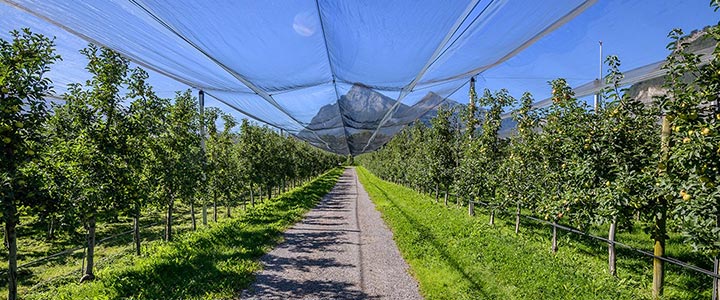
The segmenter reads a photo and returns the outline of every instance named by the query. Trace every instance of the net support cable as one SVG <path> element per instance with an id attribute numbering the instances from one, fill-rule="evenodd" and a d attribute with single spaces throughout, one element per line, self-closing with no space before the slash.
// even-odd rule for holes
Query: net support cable
<path id="1" fill-rule="evenodd" d="M 455 35 L 463 23 L 477 6 L 480 0 L 473 0 L 468 5 L 465 10 L 460 16 L 433 53 L 424 66 L 418 73 L 412 81 L 401 90 L 395 103 L 386 113 L 362 150 L 362 152 L 365 152 L 368 146 L 373 142 L 381 127 L 390 119 L 394 112 L 399 106 L 406 95 L 410 93 L 424 75 L 425 73 L 436 60 L 444 52 L 442 51 L 449 42 L 451 38 Z"/>
<path id="2" fill-rule="evenodd" d="M 155 66 L 124 51 L 116 50 L 140 66 L 154 71 L 167 77 L 177 81 L 197 90 L 203 90 L 208 95 L 220 102 L 252 119 L 275 128 L 281 127 L 254 115 L 206 91 L 211 90 L 226 92 L 233 92 L 209 87 L 201 86 L 194 82 L 185 79 L 172 73 L 167 72 L 160 68 Z M 24 6 L 10 0 L 0 0 L 1 1 L 15 8 L 30 14 L 43 20 L 76 36 L 88 42 L 110 49 L 106 44 L 102 43 L 97 40 L 79 32 L 54 20 L 27 8 Z M 64 101 L 66 100 L 60 95 L 53 94 L 48 97 Z M 329 145 L 324 140 L 320 139 L 326 146 L 329 150 Z"/>
<path id="3" fill-rule="evenodd" d="M 582 3 L 566 14 L 520 45 L 499 59 L 492 63 L 454 76 L 433 80 L 426 83 L 444 82 L 462 78 L 476 76 L 483 72 L 500 64 L 511 58 L 527 48 L 551 32 L 559 28 L 579 15 L 598 1 L 596 0 L 587 0 Z"/>
<path id="4" fill-rule="evenodd" d="M 337 78 L 334 66 L 331 59 L 330 54 L 330 49 L 328 43 L 326 31 L 322 14 L 320 7 L 319 0 L 315 0 L 316 8 L 319 20 L 322 33 L 325 50 L 329 68 L 331 72 L 332 82 L 334 89 L 336 97 L 336 102 L 338 109 L 338 113 L 342 124 L 344 136 L 345 143 L 348 154 L 352 155 L 352 153 L 348 139 L 349 139 L 349 134 L 347 130 L 347 125 L 341 108 L 340 101 L 340 96 L 336 80 Z"/>
<path id="5" fill-rule="evenodd" d="M 665 59 L 657 62 L 649 64 L 629 70 L 623 73 L 623 78 L 619 83 L 620 87 L 634 84 L 666 75 L 668 70 L 663 69 L 667 62 Z M 604 92 L 603 91 L 612 85 L 596 79 L 580 85 L 572 89 L 576 97 L 582 97 Z M 715 48 L 714 45 L 692 52 L 700 56 L 700 66 L 710 63 L 713 58 L 712 54 Z M 532 104 L 532 108 L 536 109 L 548 106 L 552 103 L 552 98 L 546 98 Z M 512 111 L 502 115 L 502 119 L 512 118 Z"/>
<path id="6" fill-rule="evenodd" d="M 167 22 L 162 19 L 156 14 L 137 0 L 128 0 L 133 4 L 148 14 L 155 21 L 192 47 L 225 71 L 242 83 L 267 102 L 306 130 L 312 132 L 316 137 L 327 145 L 329 144 L 321 138 L 315 131 L 310 129 L 302 122 L 298 120 L 276 101 L 270 94 L 263 90 L 240 74 L 217 59 L 202 48 L 179 32 Z"/>
<path id="7" fill-rule="evenodd" d="M 583 2 L 572 10 L 545 28 L 537 34 L 520 45 L 496 61 L 492 63 L 472 70 L 459 75 L 432 81 L 427 83 L 444 82 L 462 78 L 476 76 L 483 72 L 504 62 L 536 42 L 544 36 L 560 27 L 574 18 L 596 3 L 598 0 L 588 0 Z M 399 104 L 397 104 L 387 112 L 390 113 L 380 122 L 380 124 L 371 137 L 363 150 L 363 153 L 374 139 L 382 126 L 389 118 L 392 115 L 393 111 Z M 428 67 L 440 56 L 432 58 L 426 67 Z M 423 70 L 414 81 L 419 81 L 424 72 Z M 403 97 L 404 90 L 400 95 L 399 100 Z M 445 38 L 449 39 L 454 33 Z M 479 17 L 472 20 L 474 21 L 479 19 Z M 442 50 L 443 46 L 437 50 Z"/>

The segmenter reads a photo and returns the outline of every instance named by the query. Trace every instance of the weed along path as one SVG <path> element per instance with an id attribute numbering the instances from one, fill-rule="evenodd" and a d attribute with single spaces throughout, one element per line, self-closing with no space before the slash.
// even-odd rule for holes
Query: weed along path
<path id="1" fill-rule="evenodd" d="M 347 168 L 337 184 L 314 209 L 309 212 L 302 221 L 296 224 L 284 234 L 284 242 L 260 259 L 265 269 L 256 275 L 256 282 L 241 294 L 241 299 L 421 299 L 417 283 L 408 273 L 408 268 L 392 238 L 392 234 L 383 221 L 357 178 L 355 169 Z"/>

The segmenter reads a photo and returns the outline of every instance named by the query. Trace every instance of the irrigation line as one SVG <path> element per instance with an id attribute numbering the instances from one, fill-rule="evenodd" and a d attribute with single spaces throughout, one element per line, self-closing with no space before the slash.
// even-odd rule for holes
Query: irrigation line
<path id="1" fill-rule="evenodd" d="M 18 270 L 25 267 L 31 266 L 43 261 L 53 258 L 71 253 L 76 251 L 82 249 L 86 248 L 86 244 L 78 247 L 65 250 L 39 259 L 22 264 L 17 267 Z M 113 239 L 117 237 L 131 233 L 135 230 L 131 228 L 131 230 L 119 233 L 99 240 L 95 244 L 97 245 L 103 242 Z M 140 227 L 140 229 L 144 229 L 161 224 L 157 222 L 155 223 Z M 7 270 L 0 271 L 0 275 L 3 275 L 7 273 Z"/>
<path id="2" fill-rule="evenodd" d="M 613 244 L 642 254 L 654 258 L 692 270 L 707 275 L 716 279 L 720 279 L 720 275 L 708 270 L 687 263 L 671 257 L 656 256 L 651 252 L 635 248 L 623 243 L 615 241 L 611 242 L 609 239 L 578 230 L 578 229 L 554 223 L 534 217 L 522 214 L 520 216 L 540 223 L 550 225 L 563 230 L 602 241 L 609 244 Z M 473 203 L 488 206 L 488 204 L 480 201 L 473 201 Z"/>

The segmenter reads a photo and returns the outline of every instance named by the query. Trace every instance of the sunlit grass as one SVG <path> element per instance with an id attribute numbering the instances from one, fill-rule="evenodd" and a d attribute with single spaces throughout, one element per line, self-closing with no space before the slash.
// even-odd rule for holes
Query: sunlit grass
<path id="1" fill-rule="evenodd" d="M 495 226 L 488 225 L 488 217 L 483 209 L 477 208 L 475 217 L 468 216 L 466 207 L 458 207 L 432 203 L 433 198 L 395 184 L 381 180 L 358 166 L 359 178 L 394 234 L 394 238 L 418 281 L 423 295 L 429 299 L 649 299 L 652 279 L 651 259 L 619 249 L 617 279 L 607 273 L 607 246 L 569 233 L 560 235 L 560 251 L 553 255 L 550 250 L 551 227 L 523 221 L 520 235 L 514 234 L 514 217 L 497 217 Z M 702 275 L 670 266 L 666 278 L 665 298 L 670 299 L 687 299 L 710 298 L 710 279 Z M 647 248 L 652 245 L 648 236 L 637 227 L 633 232 L 618 234 L 618 240 Z M 668 254 L 692 258 L 689 247 L 673 237 L 674 245 L 668 245 Z M 607 228 L 597 228 L 596 232 L 601 235 Z"/>

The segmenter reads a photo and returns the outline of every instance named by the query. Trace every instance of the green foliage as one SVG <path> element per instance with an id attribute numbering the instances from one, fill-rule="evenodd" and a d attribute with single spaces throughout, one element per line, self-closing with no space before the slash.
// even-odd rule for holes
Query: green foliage
<path id="1" fill-rule="evenodd" d="M 41 204 L 43 198 L 40 194 L 41 179 L 37 171 L 40 154 L 45 143 L 44 130 L 44 123 L 48 115 L 45 98 L 52 93 L 52 81 L 45 76 L 52 64 L 61 58 L 54 53 L 55 49 L 54 41 L 41 35 L 32 33 L 28 28 L 21 31 L 11 31 L 12 41 L 0 40 L 0 201 L 3 206 L 3 218 L 16 220 L 15 212 L 18 206 L 33 206 Z"/>
<path id="2" fill-rule="evenodd" d="M 500 162 L 500 169 L 504 175 L 501 179 L 501 186 L 507 188 L 502 192 L 506 200 L 513 201 L 518 207 L 533 208 L 543 198 L 539 188 L 541 172 L 539 168 L 541 167 L 542 157 L 536 149 L 538 142 L 538 134 L 536 130 L 539 126 L 539 122 L 537 112 L 532 109 L 533 98 L 529 93 L 525 93 L 520 100 L 521 105 L 519 109 L 513 113 L 513 117 L 517 124 L 517 134 L 510 137 L 507 152 L 507 157 Z"/>
<path id="3" fill-rule="evenodd" d="M 127 109 L 121 105 L 122 99 L 120 93 L 128 71 L 128 61 L 117 53 L 110 50 L 91 45 L 81 51 L 89 60 L 87 69 L 93 76 L 83 85 L 76 83 L 69 86 L 69 92 L 64 97 L 65 103 L 54 107 L 55 113 L 49 121 L 49 134 L 53 143 L 45 156 L 54 158 L 50 166 L 52 180 L 50 186 L 53 192 L 53 196 L 73 204 L 83 222 L 87 222 L 100 212 L 110 210 L 121 203 L 123 188 L 114 183 L 120 181 L 127 169 L 127 161 L 124 156 L 126 138 L 124 128 L 127 116 Z"/>
<path id="4" fill-rule="evenodd" d="M 620 60 L 614 56 L 609 56 L 605 62 L 610 66 L 606 80 L 610 86 L 605 93 L 607 104 L 598 114 L 596 131 L 587 136 L 583 148 L 588 151 L 587 159 L 592 159 L 594 180 L 588 182 L 589 188 L 596 197 L 598 206 L 595 213 L 600 223 L 607 222 L 614 219 L 627 223 L 633 214 L 646 208 L 653 198 L 647 191 L 652 191 L 656 172 L 657 157 L 649 155 L 658 151 L 659 138 L 657 122 L 657 110 L 625 94 L 620 88 L 620 81 L 623 75 L 619 72 Z"/>
<path id="5" fill-rule="evenodd" d="M 39 166 L 39 154 L 46 141 L 43 135 L 43 125 L 47 116 L 45 98 L 52 92 L 51 81 L 44 76 L 50 69 L 50 65 L 61 58 L 54 54 L 54 41 L 38 34 L 33 34 L 28 28 L 21 31 L 11 31 L 12 41 L 0 40 L 0 201 L 2 217 L 4 225 L 5 244 L 8 249 L 8 267 L 9 299 L 14 300 L 17 295 L 17 257 L 16 226 L 19 222 L 18 209 L 24 207 L 40 207 L 51 202 L 42 188 L 42 172 Z"/>
<path id="6" fill-rule="evenodd" d="M 452 183 L 456 165 L 457 156 L 454 150 L 455 138 L 457 131 L 452 118 L 452 110 L 442 106 L 437 110 L 437 116 L 431 120 L 432 125 L 427 136 L 429 142 L 426 146 L 428 149 L 428 155 L 434 159 L 429 160 L 429 165 L 427 170 L 428 174 L 435 184 L 443 188 L 447 191 Z"/>
<path id="7" fill-rule="evenodd" d="M 665 86 L 669 93 L 658 100 L 672 129 L 669 142 L 667 164 L 662 166 L 663 174 L 658 181 L 658 195 L 665 197 L 670 212 L 678 221 L 679 228 L 686 234 L 689 242 L 700 251 L 716 257 L 720 256 L 720 170 L 720 108 L 717 97 L 720 92 L 720 47 L 716 46 L 709 64 L 700 65 L 701 56 L 686 51 L 687 43 L 682 37 L 682 31 L 676 30 L 669 34 L 673 41 L 667 46 L 671 51 L 666 68 L 668 72 Z M 720 41 L 720 29 L 716 27 L 709 29 L 707 38 Z"/>
<path id="8" fill-rule="evenodd" d="M 196 100 L 191 94 L 190 89 L 176 94 L 173 105 L 169 109 L 168 114 L 163 121 L 162 125 L 165 129 L 158 138 L 157 146 L 154 150 L 154 159 L 159 170 L 155 172 L 161 176 L 157 179 L 161 189 L 160 203 L 167 204 L 177 198 L 190 200 L 195 194 L 195 190 L 198 186 L 198 180 L 201 170 L 200 134 L 199 136 L 200 120 Z"/>
<path id="9" fill-rule="evenodd" d="M 256 261 L 278 242 L 284 230 L 302 218 L 335 184 L 343 170 L 336 168 L 307 184 L 279 197 L 238 214 L 235 218 L 224 220 L 213 226 L 180 236 L 174 243 L 154 243 L 148 250 L 149 255 L 144 257 L 126 256 L 98 272 L 100 279 L 88 284 L 70 283 L 44 293 L 33 295 L 34 299 L 204 299 L 233 298 L 253 280 L 253 272 L 260 270 L 261 265 Z"/>

